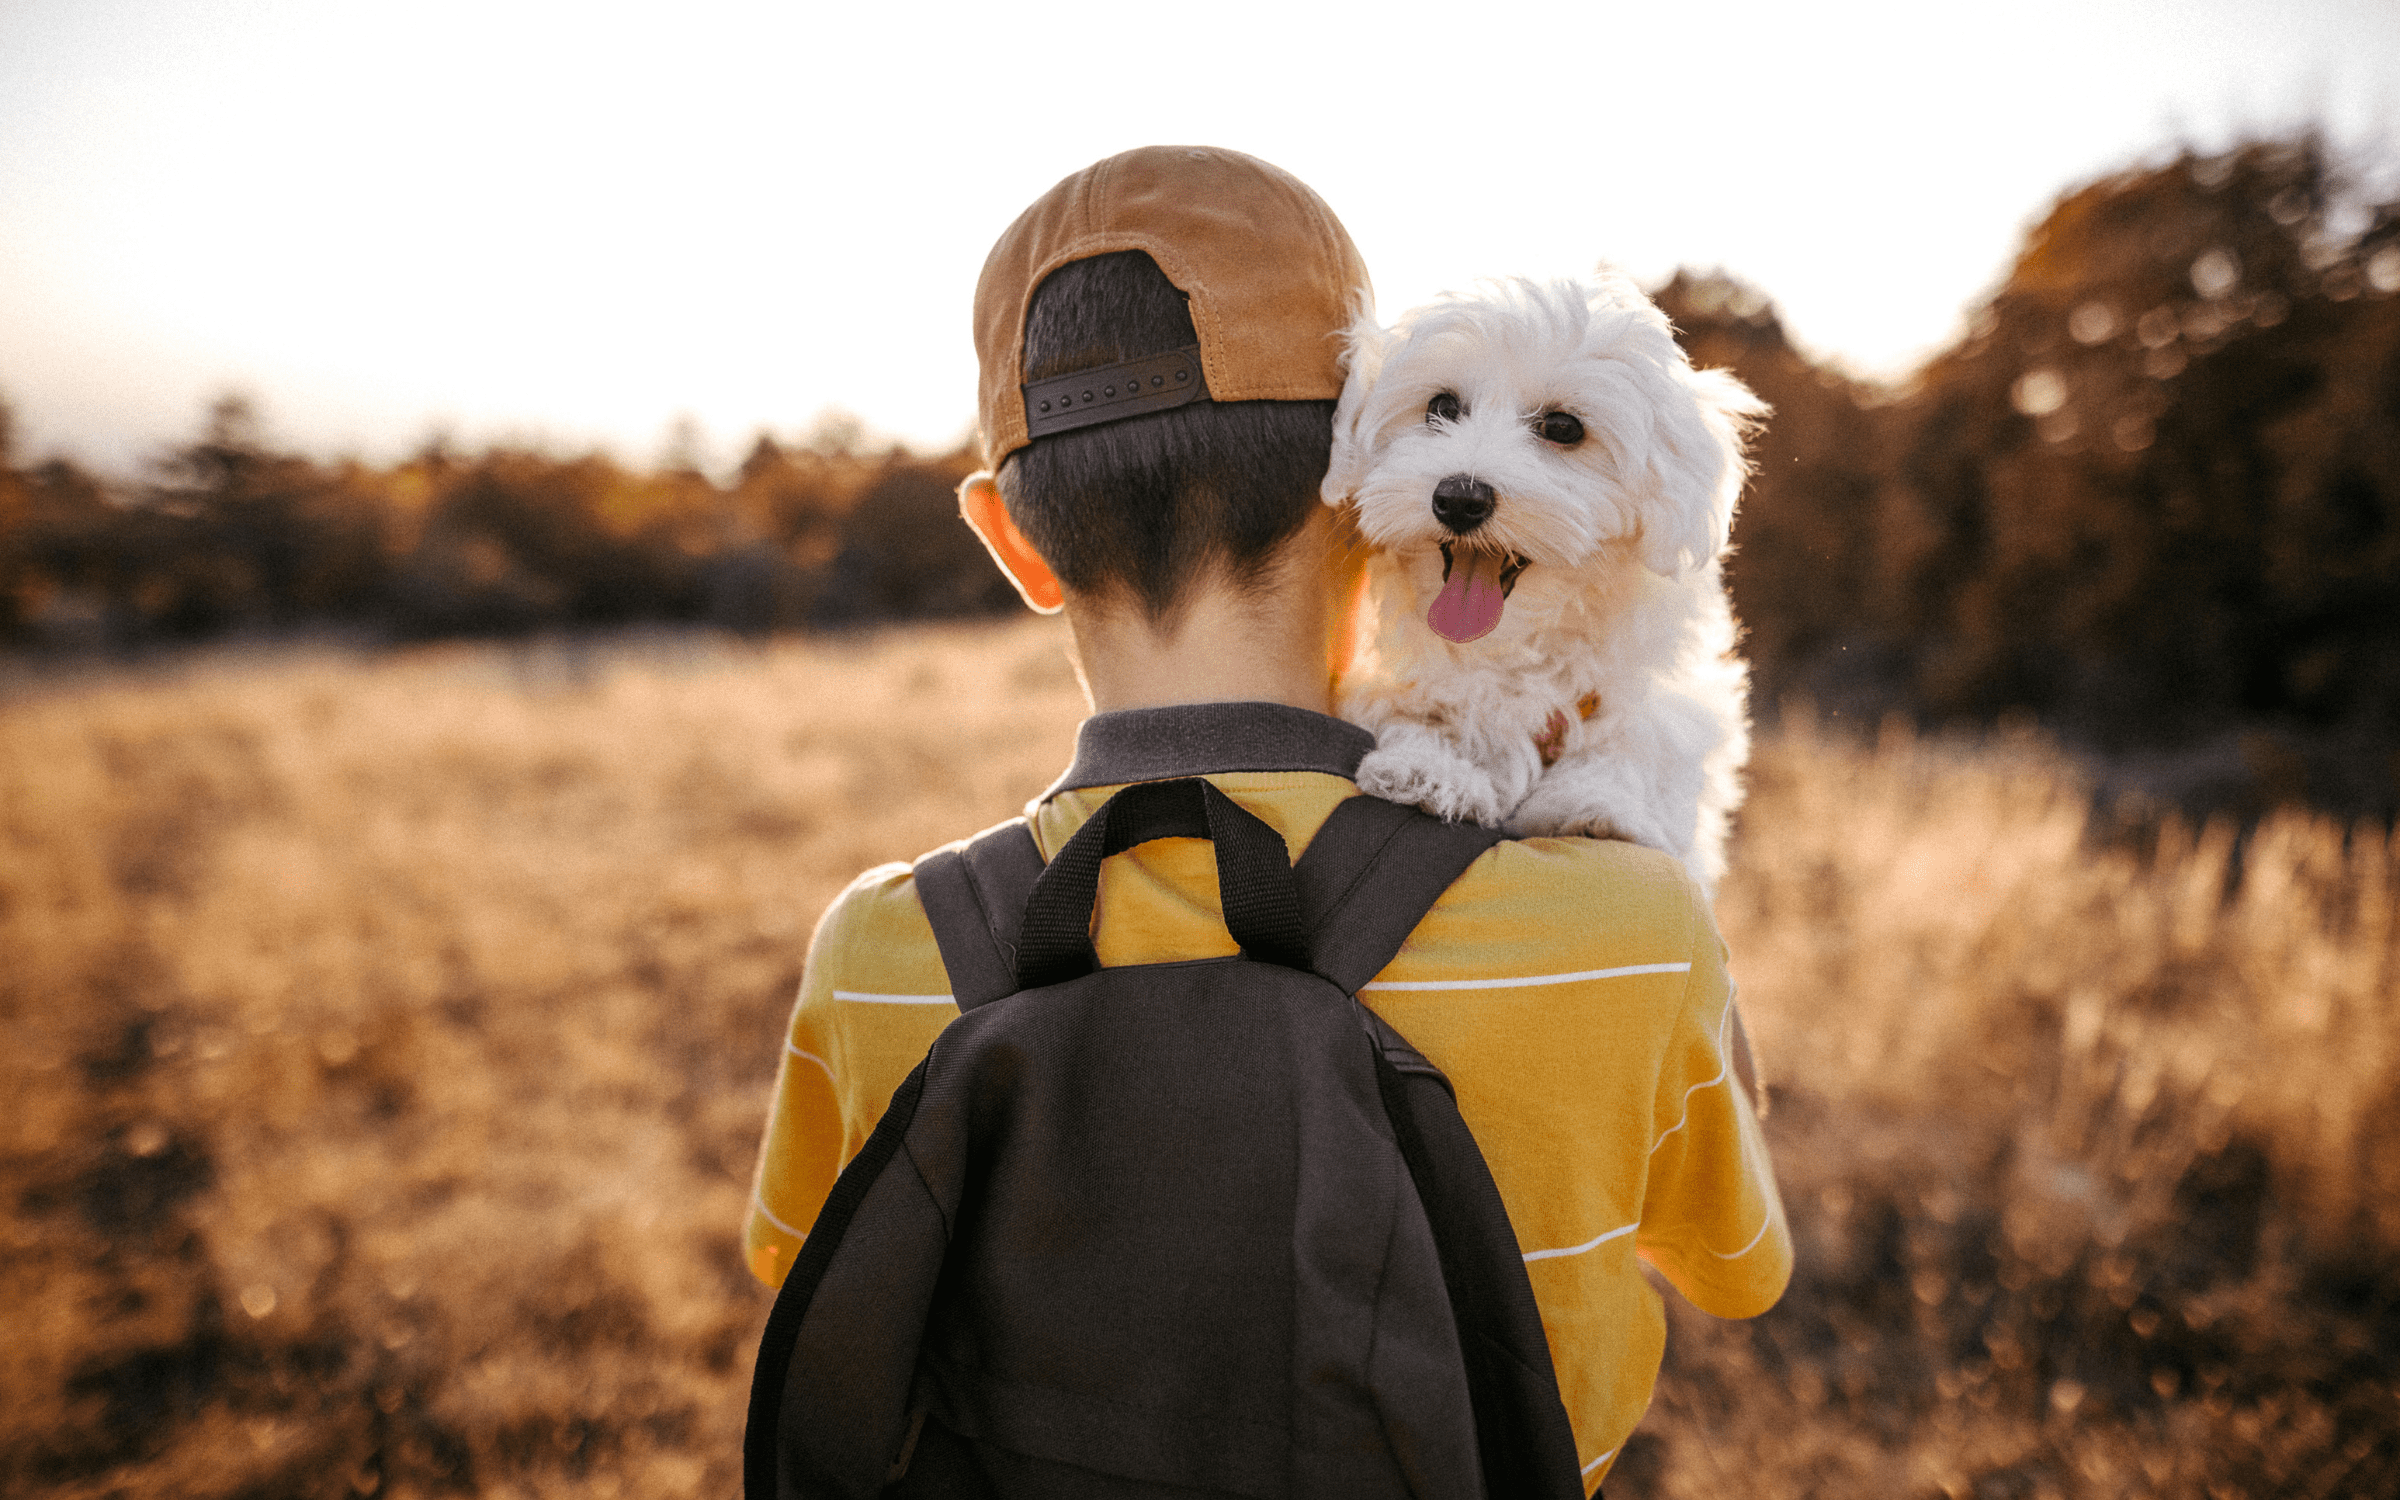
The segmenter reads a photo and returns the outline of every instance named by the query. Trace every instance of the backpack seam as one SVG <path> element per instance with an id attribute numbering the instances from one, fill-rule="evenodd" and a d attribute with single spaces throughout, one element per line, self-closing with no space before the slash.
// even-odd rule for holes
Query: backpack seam
<path id="1" fill-rule="evenodd" d="M 1405 1214 L 1405 1199 L 1417 1198 L 1413 1177 L 1399 1151 L 1396 1138 L 1386 1139 L 1391 1150 L 1393 1209 L 1381 1258 L 1372 1306 L 1380 1309 L 1394 1258 L 1393 1252 Z M 1418 1492 L 1398 1458 L 1403 1449 L 1394 1432 L 1388 1404 L 1382 1399 L 1374 1375 L 1376 1354 L 1380 1347 L 1383 1319 L 1373 1318 L 1363 1368 L 1375 1406 L 1380 1432 L 1412 1496 Z M 1383 1114 L 1386 1133 L 1393 1130 L 1387 1109 Z M 1370 1044 L 1380 1053 L 1380 1044 L 1370 1037 Z M 1409 1185 L 1405 1195 L 1399 1190 L 1403 1180 Z"/>
<path id="2" fill-rule="evenodd" d="M 904 1136 L 899 1149 L 908 1159 L 912 1173 L 941 1220 L 945 1248 L 955 1239 L 953 1220 L 950 1211 L 929 1179 L 910 1142 Z"/>
<path id="3" fill-rule="evenodd" d="M 1351 879 L 1327 905 L 1323 918 L 1317 925 L 1320 931 L 1333 929 L 1341 923 L 1346 907 L 1376 870 L 1385 852 L 1408 825 L 1404 822 L 1395 821 L 1366 857 L 1359 861 Z"/>
<path id="4" fill-rule="evenodd" d="M 976 870 L 975 862 L 961 850 L 961 866 L 972 898 L 992 948 L 1013 980 L 1016 954 L 999 938 L 1000 928 L 993 914 L 993 907 Z M 1031 841 L 1031 826 L 1022 818 L 1003 824 L 984 838 L 1006 838 L 1010 829 L 1020 830 Z M 981 842 L 980 838 L 968 847 L 974 847 Z"/>

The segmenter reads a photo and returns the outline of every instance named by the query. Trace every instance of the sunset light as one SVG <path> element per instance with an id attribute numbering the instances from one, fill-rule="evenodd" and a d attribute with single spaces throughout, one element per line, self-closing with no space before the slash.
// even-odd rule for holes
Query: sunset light
<path id="1" fill-rule="evenodd" d="M 1619 1500 L 2224 1500 L 2400 1493 L 2400 0 L 1079 6 L 462 0 L 0 0 L 0 1495 L 10 1500 L 513 1500 L 984 1493 L 1593 1495 Z M 1351 316 L 1362 261 L 1386 328 Z"/>
<path id="2" fill-rule="evenodd" d="M 1387 313 L 1484 274 L 1572 272 L 1607 257 L 1654 285 L 1678 266 L 1719 267 L 1771 297 L 1802 348 L 1890 378 L 1951 338 L 2028 223 L 2070 182 L 2247 131 L 2322 123 L 2340 145 L 2388 144 L 2400 88 L 2400 12 L 2380 3 L 2019 6 L 2008 11 L 1906 5 L 1550 8 L 1510 16 L 1417 5 L 1365 11 L 1250 5 L 1136 11 L 1105 26 L 1047 26 L 1003 8 L 929 8 L 905 25 L 870 7 L 419 5 L 31 0 L 0 12 L 0 394 L 18 411 L 21 443 L 123 470 L 194 427 L 209 397 L 249 392 L 277 435 L 312 450 L 391 458 L 439 430 L 466 441 L 518 438 L 652 459 L 679 417 L 695 421 L 707 457 L 728 464 L 756 429 L 798 434 L 831 408 L 922 448 L 952 445 L 972 422 L 966 304 L 985 246 L 1033 193 L 1089 160 L 1145 141 L 1208 141 L 1266 156 L 1317 186 L 1353 230 Z"/>

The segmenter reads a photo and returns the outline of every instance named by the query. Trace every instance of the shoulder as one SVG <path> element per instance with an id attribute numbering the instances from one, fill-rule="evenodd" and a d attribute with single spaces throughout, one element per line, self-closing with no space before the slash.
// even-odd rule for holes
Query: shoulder
<path id="1" fill-rule="evenodd" d="M 1434 909 L 1441 928 L 1457 928 L 1457 937 L 1510 942 L 1533 960 L 1616 957 L 1628 962 L 1683 960 L 1722 951 L 1707 900 L 1677 859 L 1658 851 L 1623 841 L 1573 837 L 1545 837 L 1500 842 L 1475 862 Z"/>
<path id="2" fill-rule="evenodd" d="M 922 904 L 916 890 L 913 865 L 896 861 L 874 867 L 855 877 L 831 903 L 819 922 L 818 940 L 845 938 L 924 921 Z"/>
<path id="3" fill-rule="evenodd" d="M 808 953 L 811 978 L 826 988 L 897 994 L 946 992 L 947 981 L 910 864 L 894 862 L 872 868 L 858 876 L 832 901 L 819 921 Z"/>
<path id="4" fill-rule="evenodd" d="M 1540 837 L 1502 840 L 1471 868 L 1469 875 L 1501 887 L 1569 893 L 1577 900 L 1604 900 L 1635 910 L 1685 915 L 1706 902 L 1680 861 L 1667 853 L 1623 840 L 1584 837 Z"/>
<path id="5" fill-rule="evenodd" d="M 1413 1008 L 1408 995 L 1479 995 L 1465 1010 L 1481 1014 L 1491 1000 L 1528 1025 L 1559 1015 L 1607 1016 L 1635 1052 L 1653 1053 L 1724 988 L 1724 951 L 1704 897 L 1672 857 L 1626 843 L 1575 837 L 1500 842 L 1476 860 L 1422 919 L 1391 963 L 1370 985 L 1379 1008 Z"/>
<path id="6" fill-rule="evenodd" d="M 909 863 L 892 862 L 869 869 L 852 881 L 829 905 L 816 928 L 809 951 L 810 983 L 816 988 L 947 997 L 950 986 L 918 873 L 932 855 L 966 853 L 968 867 L 981 872 L 977 899 L 982 900 L 998 870 L 1013 866 L 1013 846 L 1025 843 L 1022 819 L 1010 819 L 965 839 L 953 841 Z"/>

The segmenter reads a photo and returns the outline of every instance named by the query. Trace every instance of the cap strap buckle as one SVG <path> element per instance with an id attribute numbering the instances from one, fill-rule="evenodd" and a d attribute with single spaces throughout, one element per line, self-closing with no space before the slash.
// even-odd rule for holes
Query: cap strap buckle
<path id="1" fill-rule="evenodd" d="M 1023 386 L 1028 438 L 1042 437 L 1179 406 L 1209 397 L 1197 344 L 1170 353 L 1151 355 L 1028 383 Z"/>

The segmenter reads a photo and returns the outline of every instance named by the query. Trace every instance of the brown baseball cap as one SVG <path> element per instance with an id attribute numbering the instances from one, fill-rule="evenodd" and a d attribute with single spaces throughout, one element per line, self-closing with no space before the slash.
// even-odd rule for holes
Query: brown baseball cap
<path id="1" fill-rule="evenodd" d="M 1111 252 L 1144 250 L 1188 301 L 1205 389 L 1184 389 L 1220 401 L 1336 399 L 1343 384 L 1338 336 L 1372 292 L 1365 267 L 1341 223 L 1319 196 L 1291 175 L 1254 157 L 1221 148 L 1154 145 L 1109 157 L 1062 180 L 1019 216 L 992 248 L 978 281 L 973 318 L 980 369 L 979 420 L 985 462 L 992 467 L 1031 440 L 1022 348 L 1027 309 L 1040 281 L 1063 264 Z M 1177 367 L 1172 356 L 1128 363 L 1128 396 L 1090 394 L 1091 405 L 1070 420 L 1035 412 L 1034 429 L 1083 425 L 1173 404 Z M 1143 380 L 1163 394 L 1134 399 Z M 1067 392 L 1034 393 L 1034 406 Z"/>

